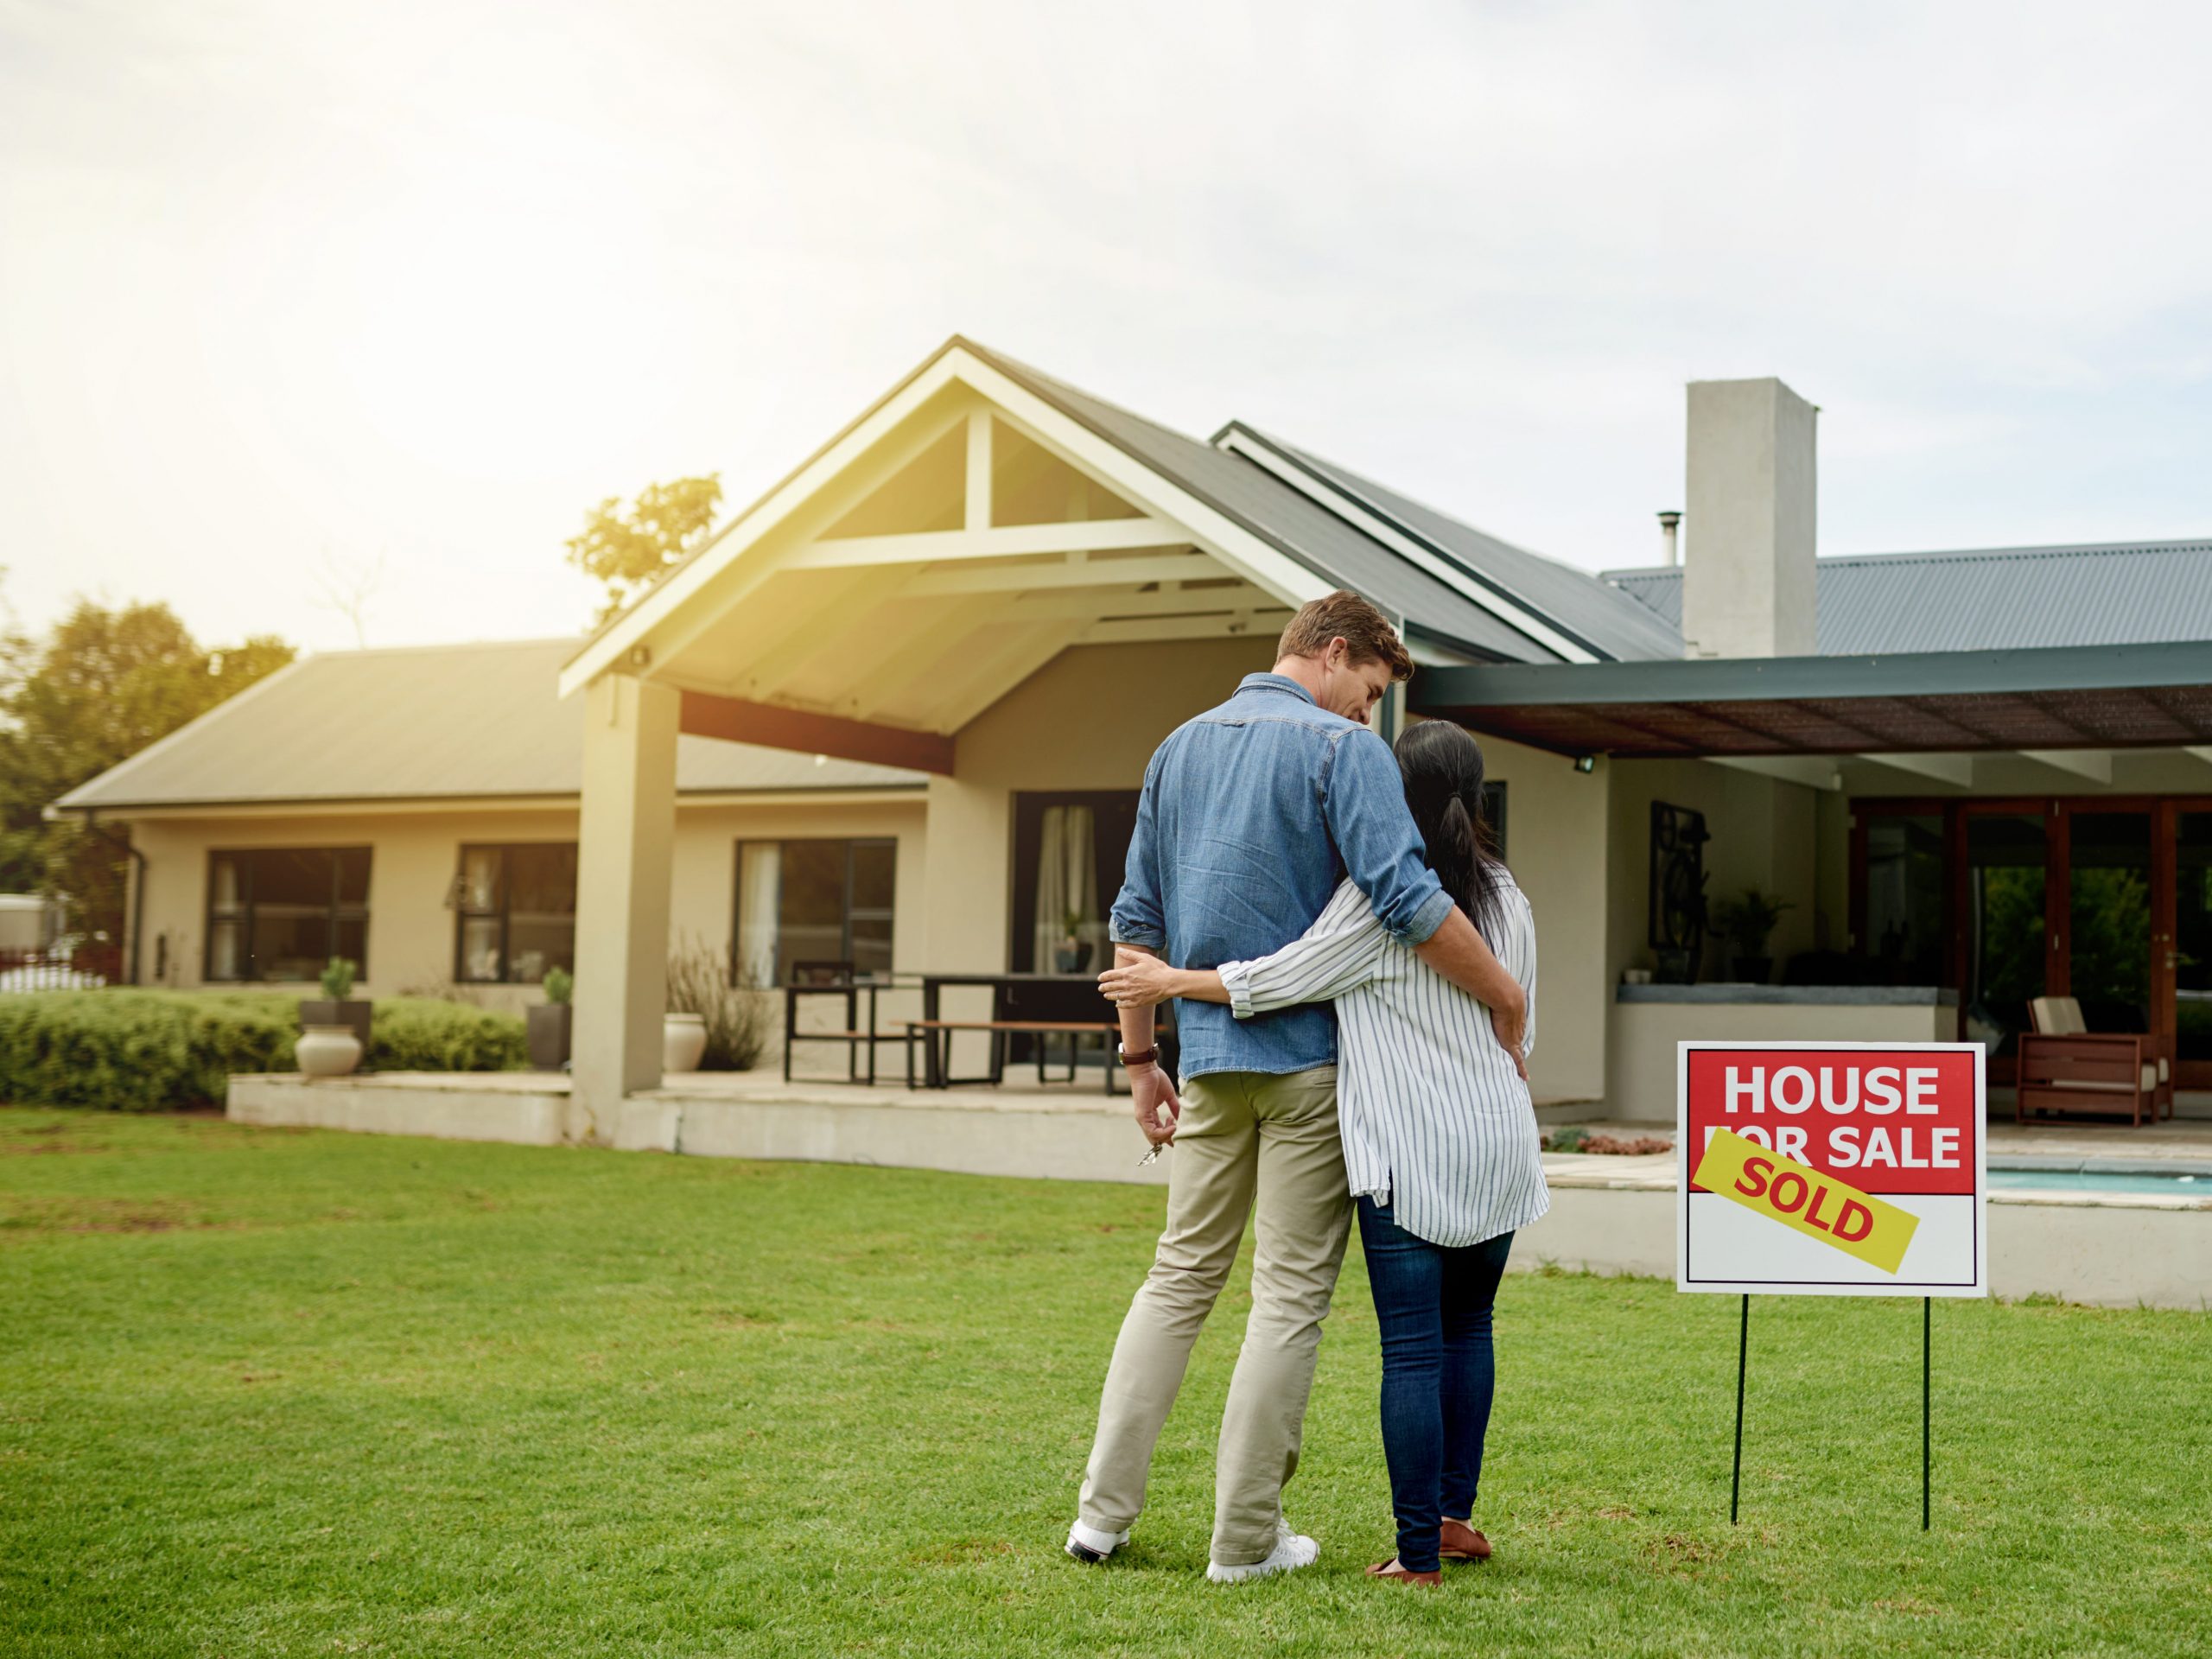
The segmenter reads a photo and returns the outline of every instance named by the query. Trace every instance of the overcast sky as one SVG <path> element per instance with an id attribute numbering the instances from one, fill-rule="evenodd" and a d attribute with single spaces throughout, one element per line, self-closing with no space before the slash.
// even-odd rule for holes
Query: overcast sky
<path id="1" fill-rule="evenodd" d="M 593 595 L 562 556 L 588 505 L 660 478 L 716 469 L 741 505 L 957 330 L 1188 433 L 1241 416 L 1536 550 L 1592 568 L 1652 562 L 1656 509 L 1680 505 L 1684 381 L 1776 372 L 1821 407 L 1821 549 L 1827 553 L 2212 534 L 2211 7 L 2044 4 L 1137 4 L 532 3 L 0 0 L 0 563 L 20 619 L 42 626 L 75 594 L 169 601 L 210 643 L 269 631 L 319 647 L 353 642 L 322 589 L 382 563 L 365 620 L 371 645 L 568 632 L 588 621 Z"/>

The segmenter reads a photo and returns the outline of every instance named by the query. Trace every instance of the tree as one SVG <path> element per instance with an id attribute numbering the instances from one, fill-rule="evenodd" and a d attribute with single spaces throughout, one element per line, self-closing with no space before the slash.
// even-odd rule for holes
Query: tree
<path id="1" fill-rule="evenodd" d="M 111 836 L 71 821 L 47 823 L 43 809 L 67 791 L 129 757 L 293 659 L 296 649 L 273 637 L 256 637 L 229 649 L 203 649 L 166 604 L 137 604 L 111 609 L 81 599 L 41 644 L 13 628 L 0 635 L 0 891 L 47 891 L 67 900 L 72 930 L 120 937 L 125 857 Z"/>
<path id="2" fill-rule="evenodd" d="M 620 497 L 607 498 L 588 515 L 585 531 L 567 542 L 569 561 L 607 587 L 609 594 L 596 620 L 603 621 L 618 612 L 707 538 L 722 494 L 718 474 L 650 485 L 639 493 L 626 516 Z"/>

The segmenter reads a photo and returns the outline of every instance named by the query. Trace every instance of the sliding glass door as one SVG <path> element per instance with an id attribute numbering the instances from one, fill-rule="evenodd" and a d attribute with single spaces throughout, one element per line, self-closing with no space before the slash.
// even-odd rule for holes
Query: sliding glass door
<path id="1" fill-rule="evenodd" d="M 2182 1086 L 2212 1089 L 2212 798 L 2032 798 L 1854 801 L 1853 946 L 1864 976 L 1878 983 L 1937 983 L 1959 991 L 1961 1038 L 1989 1045 L 1993 1081 L 2009 1083 L 2018 1035 L 2032 1028 L 2030 1003 L 2043 995 L 2075 997 L 2091 1030 L 2172 1035 Z"/>

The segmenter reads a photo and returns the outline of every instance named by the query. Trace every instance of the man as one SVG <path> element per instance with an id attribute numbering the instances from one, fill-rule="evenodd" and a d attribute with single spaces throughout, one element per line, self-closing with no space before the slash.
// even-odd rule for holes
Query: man
<path id="1" fill-rule="evenodd" d="M 1323 1003 L 1237 1021 L 1226 1006 L 1187 1001 L 1179 1007 L 1182 1094 L 1156 1060 L 1152 1007 L 1122 1009 L 1122 1048 L 1140 1127 L 1156 1149 L 1173 1146 L 1167 1221 L 1153 1267 L 1125 1319 L 1104 1384 L 1099 1424 L 1067 1550 L 1079 1560 L 1102 1561 L 1123 1542 L 1141 1506 L 1153 1447 L 1179 1389 L 1192 1344 L 1229 1274 L 1249 1213 L 1257 1224 L 1252 1310 L 1222 1423 L 1209 1579 L 1227 1582 L 1310 1565 L 1319 1548 L 1281 1520 L 1281 1490 L 1294 1471 L 1319 1336 L 1345 1246 L 1351 1209 L 1337 1122 L 1335 1012 Z M 1148 765 L 1122 888 L 1110 915 L 1116 944 L 1160 955 L 1179 968 L 1267 956 L 1306 931 L 1347 873 L 1389 931 L 1491 1009 L 1496 1033 L 1519 1061 L 1527 1017 L 1524 995 L 1428 869 L 1390 749 L 1366 724 L 1389 685 L 1411 676 L 1412 662 L 1386 617 L 1358 595 L 1340 591 L 1305 606 L 1285 628 L 1273 671 L 1247 676 L 1230 701 L 1171 733 Z"/>

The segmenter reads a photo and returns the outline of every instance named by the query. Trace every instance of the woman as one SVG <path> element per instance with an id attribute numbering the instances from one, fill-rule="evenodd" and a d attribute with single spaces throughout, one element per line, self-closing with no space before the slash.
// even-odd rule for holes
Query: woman
<path id="1" fill-rule="evenodd" d="M 1486 1011 L 1385 932 L 1357 887 L 1344 881 L 1306 935 L 1268 957 L 1206 970 L 1174 969 L 1154 958 L 1131 956 L 1100 979 L 1116 1001 L 1141 1005 L 1177 996 L 1230 1003 L 1239 1018 L 1301 1002 L 1335 998 L 1339 1015 L 1339 1124 L 1382 1342 L 1382 1426 L 1397 1525 L 1398 1554 L 1368 1572 L 1402 1582 L 1437 1585 L 1442 1560 L 1483 1560 L 1491 1552 L 1471 1518 L 1494 1385 L 1491 1310 L 1515 1233 L 1549 1208 L 1529 1087 L 1492 1033 Z M 1528 995 L 1533 1040 L 1536 959 L 1530 906 L 1491 846 L 1483 812 L 1484 758 L 1473 737 L 1447 721 L 1413 726 L 1395 746 L 1410 808 L 1426 843 L 1428 864 Z"/>

